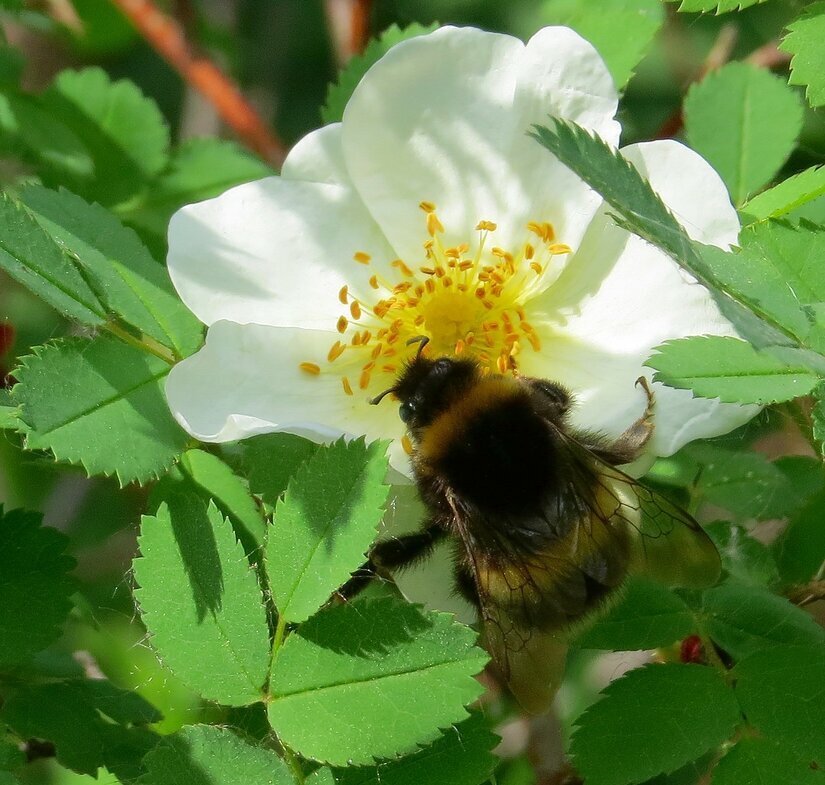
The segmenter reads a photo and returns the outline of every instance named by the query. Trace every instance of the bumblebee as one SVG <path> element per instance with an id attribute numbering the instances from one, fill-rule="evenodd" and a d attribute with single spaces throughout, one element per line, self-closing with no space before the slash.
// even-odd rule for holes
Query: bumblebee
<path id="1" fill-rule="evenodd" d="M 632 572 L 642 571 L 667 584 L 700 587 L 717 582 L 721 561 L 711 540 L 688 514 L 615 467 L 635 461 L 653 433 L 653 394 L 643 378 L 637 382 L 647 395 L 647 410 L 613 442 L 598 434 L 575 430 L 568 423 L 573 398 L 561 385 L 543 379 L 487 374 L 471 359 L 441 357 L 430 360 L 421 353 L 428 339 L 421 337 L 417 356 L 407 364 L 394 385 L 371 402 L 378 403 L 391 392 L 400 402 L 400 415 L 411 437 L 414 474 L 428 515 L 419 532 L 378 543 L 350 587 L 379 573 L 393 571 L 426 557 L 440 540 L 453 540 L 456 590 L 478 608 L 485 645 L 516 699 L 530 714 L 545 711 L 559 686 L 570 633 L 608 604 Z"/>

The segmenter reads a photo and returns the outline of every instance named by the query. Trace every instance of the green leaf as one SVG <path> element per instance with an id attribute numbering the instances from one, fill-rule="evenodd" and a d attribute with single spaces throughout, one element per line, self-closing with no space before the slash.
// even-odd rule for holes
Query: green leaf
<path id="1" fill-rule="evenodd" d="M 664 20 L 664 10 L 659 0 L 607 0 L 595 4 L 590 0 L 544 0 L 538 13 L 538 23 L 542 25 L 562 25 L 570 27 L 595 46 L 606 63 L 618 88 L 623 88 L 631 77 L 634 69 L 643 58 Z"/>
<path id="2" fill-rule="evenodd" d="M 8 429 L 11 430 L 16 430 L 20 427 L 19 410 L 17 406 L 9 406 L 0 404 L 0 430 Z"/>
<path id="3" fill-rule="evenodd" d="M 788 178 L 771 188 L 759 194 L 748 201 L 742 206 L 740 213 L 745 220 L 750 223 L 783 217 L 825 194 L 825 166 L 810 168 Z"/>
<path id="4" fill-rule="evenodd" d="M 169 142 L 169 130 L 156 104 L 142 94 L 135 84 L 126 80 L 112 81 L 101 68 L 88 68 L 80 71 L 62 70 L 43 97 L 44 107 L 86 143 L 94 162 L 94 178 L 78 178 L 65 184 L 82 196 L 108 206 L 120 203 L 132 196 L 166 166 Z"/>
<path id="5" fill-rule="evenodd" d="M 20 154 L 38 166 L 45 166 L 70 178 L 90 178 L 94 171 L 94 163 L 89 149 L 70 129 L 45 108 L 38 97 L 19 93 L 13 89 L 0 95 L 0 129 L 3 133 L 5 144 L 13 144 Z"/>
<path id="6" fill-rule="evenodd" d="M 144 481 L 158 476 L 170 465 L 190 438 L 172 418 L 164 396 L 163 384 L 170 367 L 167 363 L 111 338 L 102 336 L 92 341 L 73 338 L 65 339 L 35 349 L 14 373 L 20 383 L 13 388 L 14 399 L 21 407 L 23 420 L 27 427 L 26 444 L 27 449 L 51 449 L 57 459 L 82 465 L 89 474 L 115 474 L 122 485 L 132 481 Z"/>
<path id="7" fill-rule="evenodd" d="M 201 450 L 193 449 L 184 453 L 175 467 L 157 484 L 152 497 L 155 508 L 162 502 L 183 489 L 198 494 L 206 504 L 212 499 L 222 515 L 230 520 L 237 538 L 241 541 L 248 555 L 263 545 L 266 532 L 266 524 L 261 512 L 244 481 L 216 456 Z"/>
<path id="8" fill-rule="evenodd" d="M 678 11 L 683 13 L 706 12 L 713 12 L 717 14 L 740 10 L 766 1 L 764 0 L 682 0 Z M 681 0 L 669 0 L 672 2 L 678 2 Z"/>
<path id="9" fill-rule="evenodd" d="M 321 449 L 320 445 L 305 438 L 287 433 L 270 433 L 246 439 L 238 444 L 239 462 L 244 475 L 248 477 L 251 490 L 269 504 L 274 506 L 286 490 L 291 479 L 305 463 Z"/>
<path id="10" fill-rule="evenodd" d="M 208 785 L 212 783 L 223 785 L 293 785 L 294 781 L 285 762 L 269 749 L 252 745 L 229 729 L 205 725 L 187 726 L 174 735 L 167 737 L 145 757 L 147 773 L 140 781 L 140 785 Z"/>
<path id="11" fill-rule="evenodd" d="M 782 746 L 767 739 L 757 738 L 744 738 L 728 751 L 713 770 L 713 785 L 772 785 L 821 785 L 825 780 L 825 773 L 811 768 L 810 764 Z"/>
<path id="12" fill-rule="evenodd" d="M 627 587 L 618 603 L 591 628 L 575 641 L 577 646 L 584 648 L 615 650 L 641 650 L 667 646 L 695 631 L 695 626 L 692 613 L 682 599 L 669 589 L 654 581 L 639 577 L 629 581 Z"/>
<path id="13" fill-rule="evenodd" d="M 668 341 L 656 347 L 646 365 L 656 370 L 654 380 L 675 388 L 692 390 L 695 395 L 707 398 L 719 398 L 722 402 L 766 404 L 789 400 L 809 394 L 817 382 L 818 376 L 801 362 L 789 365 L 765 352 L 758 351 L 750 343 L 733 337 L 719 336 L 694 336 Z"/>
<path id="14" fill-rule="evenodd" d="M 724 521 L 719 521 L 703 526 L 705 532 L 710 536 L 720 553 L 723 567 L 730 577 L 741 583 L 758 586 L 771 586 L 779 582 L 779 571 L 770 550 L 761 542 L 749 536 L 744 527 Z"/>
<path id="15" fill-rule="evenodd" d="M 742 450 L 729 450 L 716 445 L 699 442 L 688 446 L 685 450 L 702 468 L 695 484 L 695 492 L 703 502 L 723 507 L 740 520 L 757 519 L 762 520 L 782 517 L 791 510 L 795 500 L 791 497 L 792 485 L 783 472 L 763 455 Z"/>
<path id="16" fill-rule="evenodd" d="M 68 317 L 93 326 L 102 324 L 106 318 L 105 310 L 81 273 L 72 261 L 40 227 L 27 210 L 4 194 L 0 194 L 0 268 L 59 311 Z"/>
<path id="17" fill-rule="evenodd" d="M 825 38 L 825 3 L 819 2 L 808 5 L 800 17 L 787 26 L 788 32 L 778 49 L 792 55 L 790 84 L 799 85 L 806 85 L 806 96 L 811 106 L 816 107 L 825 104 L 825 51 L 822 46 L 822 42 Z"/>
<path id="18" fill-rule="evenodd" d="M 789 503 L 785 506 L 789 513 L 795 513 L 802 509 L 814 496 L 825 488 L 825 469 L 821 460 L 811 457 L 800 455 L 784 455 L 773 461 L 773 465 L 780 469 L 790 484 L 791 488 Z"/>
<path id="19" fill-rule="evenodd" d="M 735 693 L 747 721 L 766 738 L 779 743 L 808 762 L 815 761 L 821 769 L 825 763 L 825 647 L 820 646 L 779 646 L 755 652 L 736 665 L 734 672 L 736 678 Z"/>
<path id="20" fill-rule="evenodd" d="M 497 763 L 497 759 L 491 751 L 501 740 L 490 728 L 490 721 L 480 712 L 472 712 L 470 717 L 449 729 L 438 739 L 429 746 L 414 754 L 397 760 L 383 762 L 373 767 L 351 767 L 334 770 L 334 785 L 421 785 L 425 783 L 437 783 L 441 785 L 477 785 L 487 780 Z"/>
<path id="21" fill-rule="evenodd" d="M 376 442 L 367 447 L 363 438 L 346 443 L 343 439 L 322 448 L 302 466 L 291 481 L 283 500 L 277 505 L 274 523 L 266 543 L 266 557 L 271 589 L 278 611 L 290 622 L 303 621 L 316 611 L 330 596 L 365 560 L 365 555 L 376 535 L 389 489 L 383 482 L 387 470 L 386 443 Z"/>
<path id="22" fill-rule="evenodd" d="M 825 274 L 819 261 L 825 250 L 825 233 L 804 221 L 798 226 L 782 221 L 770 221 L 755 225 L 743 231 L 741 239 L 743 248 L 736 265 L 735 257 L 726 259 L 730 264 L 725 273 L 726 278 L 761 311 L 771 315 L 800 339 L 809 339 L 816 314 L 809 309 L 825 302 Z"/>
<path id="23" fill-rule="evenodd" d="M 414 23 L 402 29 L 394 24 L 382 32 L 378 38 L 372 39 L 362 53 L 351 58 L 339 74 L 337 82 L 329 84 L 325 104 L 320 111 L 324 125 L 342 120 L 345 107 L 356 87 L 369 68 L 374 64 L 394 46 L 403 41 L 432 32 L 438 27 L 437 22 L 427 26 Z"/>
<path id="24" fill-rule="evenodd" d="M 660 773 L 669 773 L 717 746 L 730 736 L 739 721 L 739 714 L 735 699 L 719 673 L 705 666 L 672 664 L 650 665 L 632 671 L 611 683 L 603 692 L 604 697 L 578 718 L 571 744 L 571 754 L 576 768 L 589 785 L 625 785 L 629 782 L 639 782 Z"/>
<path id="25" fill-rule="evenodd" d="M 825 456 L 825 380 L 820 380 L 813 391 L 814 404 L 811 410 L 812 430 L 813 436 L 819 446 L 819 450 L 821 455 Z"/>
<path id="26" fill-rule="evenodd" d="M 712 165 L 725 181 L 735 204 L 741 204 L 748 196 L 773 177 L 793 150 L 802 127 L 803 112 L 800 100 L 784 81 L 765 69 L 744 63 L 733 62 L 713 71 L 689 89 L 684 104 L 685 128 L 689 144 Z"/>
<path id="27" fill-rule="evenodd" d="M 13 771 L 26 763 L 26 756 L 20 748 L 18 743 L 13 738 L 7 738 L 8 734 L 4 726 L 0 726 L 0 775 L 5 772 Z"/>
<path id="28" fill-rule="evenodd" d="M 270 722 L 281 740 L 305 757 L 341 766 L 372 764 L 374 758 L 387 758 L 419 751 L 418 747 L 438 739 L 443 729 L 467 717 L 464 707 L 478 697 L 484 688 L 471 677 L 483 668 L 488 658 L 485 652 L 474 645 L 476 634 L 469 628 L 453 621 L 449 614 L 423 614 L 413 606 L 396 600 L 358 600 L 323 610 L 291 634 L 277 654 L 270 685 L 271 699 L 268 708 Z"/>
<path id="29" fill-rule="evenodd" d="M 140 588 L 134 592 L 153 644 L 163 662 L 185 683 L 207 699 L 230 705 L 243 705 L 261 700 L 269 659 L 269 642 L 265 608 L 258 583 L 230 526 L 212 502 L 208 507 L 197 496 L 180 493 L 161 506 L 155 517 L 144 516 L 138 544 L 142 556 L 134 561 L 134 573 Z"/>
<path id="30" fill-rule="evenodd" d="M 825 632 L 809 614 L 793 605 L 787 600 L 759 587 L 730 583 L 705 591 L 703 597 L 703 612 L 706 616 L 705 629 L 718 645 L 737 659 L 777 644 L 825 644 Z"/>
<path id="31" fill-rule="evenodd" d="M 147 717 L 158 717 L 137 695 L 127 693 L 106 683 L 107 687 L 93 687 L 87 679 L 24 686 L 13 693 L 3 704 L 0 716 L 21 738 L 39 738 L 55 744 L 57 760 L 66 767 L 83 774 L 95 775 L 99 767 L 105 765 L 119 775 L 136 775 L 140 770 L 140 761 L 159 738 L 145 728 L 128 726 L 137 725 Z M 105 709 L 111 712 L 106 720 L 103 715 Z M 118 703 L 120 711 L 112 709 Z"/>
<path id="32" fill-rule="evenodd" d="M 275 173 L 266 164 L 231 141 L 212 138 L 195 138 L 188 140 L 175 150 L 167 168 L 154 181 L 142 198 L 120 213 L 126 222 L 164 242 L 169 221 L 173 213 L 184 205 L 198 202 L 217 195 L 236 185 L 269 176 Z"/>
<path id="33" fill-rule="evenodd" d="M 56 529 L 42 526 L 42 515 L 15 509 L 5 514 L 0 503 L 0 667 L 9 667 L 24 661 L 53 642 L 60 636 L 63 623 L 71 608 L 70 595 L 76 590 L 76 583 L 68 574 L 75 566 L 75 559 L 65 554 L 69 539 Z"/>
<path id="34" fill-rule="evenodd" d="M 166 270 L 153 259 L 133 231 L 122 226 L 116 217 L 98 204 L 90 204 L 66 190 L 56 192 L 37 186 L 28 186 L 21 190 L 20 199 L 29 209 L 41 226 L 78 264 L 106 310 L 183 357 L 195 351 L 202 342 L 202 325 L 180 300 L 173 288 Z"/>
<path id="35" fill-rule="evenodd" d="M 773 551 L 783 580 L 788 584 L 803 583 L 811 580 L 825 562 L 825 525 L 823 525 L 823 513 L 825 509 L 825 491 L 821 491 L 815 495 L 798 511 L 792 516 L 787 527 L 777 539 L 773 546 Z"/>
<path id="36" fill-rule="evenodd" d="M 134 591 L 153 644 L 161 659 L 180 679 L 207 699 L 234 706 L 242 706 L 260 700 L 269 662 L 269 637 L 262 595 L 254 572 L 249 565 L 231 527 L 211 501 L 208 507 L 196 495 L 180 493 L 171 496 L 154 517 L 144 516 L 138 545 L 142 556 L 134 562 L 135 577 L 141 589 Z"/>
<path id="37" fill-rule="evenodd" d="M 740 335 L 757 347 L 780 345 L 793 346 L 799 343 L 785 329 L 746 308 L 735 299 L 737 292 L 731 292 L 703 256 L 710 251 L 724 253 L 719 249 L 694 243 L 637 169 L 604 142 L 574 124 L 551 117 L 552 127 L 533 126 L 532 136 L 603 197 L 617 213 L 613 217 L 619 226 L 641 237 L 662 250 L 707 286 L 721 311 L 737 329 Z M 816 354 L 811 361 L 822 362 L 822 358 Z"/>

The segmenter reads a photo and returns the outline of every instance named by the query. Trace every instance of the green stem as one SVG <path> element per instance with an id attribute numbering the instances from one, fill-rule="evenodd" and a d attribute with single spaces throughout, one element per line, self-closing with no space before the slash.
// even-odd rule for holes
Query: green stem
<path id="1" fill-rule="evenodd" d="M 144 334 L 141 338 L 137 338 L 118 325 L 112 322 L 107 322 L 105 328 L 108 332 L 122 341 L 135 348 L 153 355 L 166 362 L 170 365 L 174 365 L 177 361 L 177 359 L 171 350 L 161 344 L 151 337 Z"/>
<path id="2" fill-rule="evenodd" d="M 298 785 L 302 785 L 305 781 L 305 775 L 299 761 L 297 756 L 286 743 L 279 739 L 279 742 L 283 752 L 284 759 L 292 772 L 294 778 Z M 269 668 L 270 678 L 276 655 L 284 641 L 285 637 L 287 622 L 286 618 L 283 614 L 279 614 L 273 641 L 271 652 Z"/>

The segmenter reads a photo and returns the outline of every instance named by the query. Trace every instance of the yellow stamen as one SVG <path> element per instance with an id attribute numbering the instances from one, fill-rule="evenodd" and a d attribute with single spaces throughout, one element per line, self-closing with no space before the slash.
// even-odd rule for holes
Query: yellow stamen
<path id="1" fill-rule="evenodd" d="M 342 334 L 345 332 L 348 326 L 348 321 L 345 316 L 341 316 L 338 320 L 336 326 L 337 331 Z"/>
<path id="2" fill-rule="evenodd" d="M 338 297 L 339 301 L 343 304 L 347 304 L 348 300 L 348 286 L 344 285 L 339 291 Z"/>
<path id="3" fill-rule="evenodd" d="M 406 434 L 401 439 L 402 446 L 406 454 L 411 456 L 414 452 L 412 442 Z"/>
<path id="4" fill-rule="evenodd" d="M 368 265 L 371 260 L 371 256 L 365 252 L 359 251 L 354 254 L 353 259 L 357 262 L 361 264 Z"/>
<path id="5" fill-rule="evenodd" d="M 310 362 L 301 362 L 299 365 L 300 370 L 311 375 L 316 376 L 320 375 L 321 371 L 320 366 L 314 363 Z"/>
<path id="6" fill-rule="evenodd" d="M 345 394 L 351 396 L 353 395 L 353 391 L 349 381 L 346 377 L 342 377 L 341 381 L 343 389 Z"/>
<path id="7" fill-rule="evenodd" d="M 353 300 L 350 304 L 350 311 L 352 318 L 356 321 L 360 319 L 362 314 L 360 305 L 357 300 Z"/>
<path id="8" fill-rule="evenodd" d="M 328 353 L 327 358 L 328 362 L 333 362 L 342 355 L 346 348 L 346 346 L 339 341 L 335 341 Z"/>

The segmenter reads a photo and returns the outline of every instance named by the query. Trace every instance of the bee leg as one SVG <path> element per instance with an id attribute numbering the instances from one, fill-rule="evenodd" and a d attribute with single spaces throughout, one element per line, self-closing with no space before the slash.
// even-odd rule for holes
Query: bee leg
<path id="1" fill-rule="evenodd" d="M 647 397 L 647 406 L 641 417 L 635 422 L 611 444 L 599 446 L 595 446 L 591 448 L 598 456 L 610 464 L 616 466 L 630 463 L 640 456 L 651 437 L 655 428 L 654 417 L 654 410 L 655 398 L 646 378 L 642 376 L 636 381 L 636 385 L 642 387 Z"/>
<path id="2" fill-rule="evenodd" d="M 369 582 L 382 575 L 393 570 L 409 566 L 427 557 L 438 542 L 448 534 L 440 524 L 430 523 L 419 532 L 404 535 L 376 543 L 370 552 L 369 559 L 353 573 L 350 579 L 336 593 L 342 599 L 349 599 L 355 596 L 367 586 Z"/>

